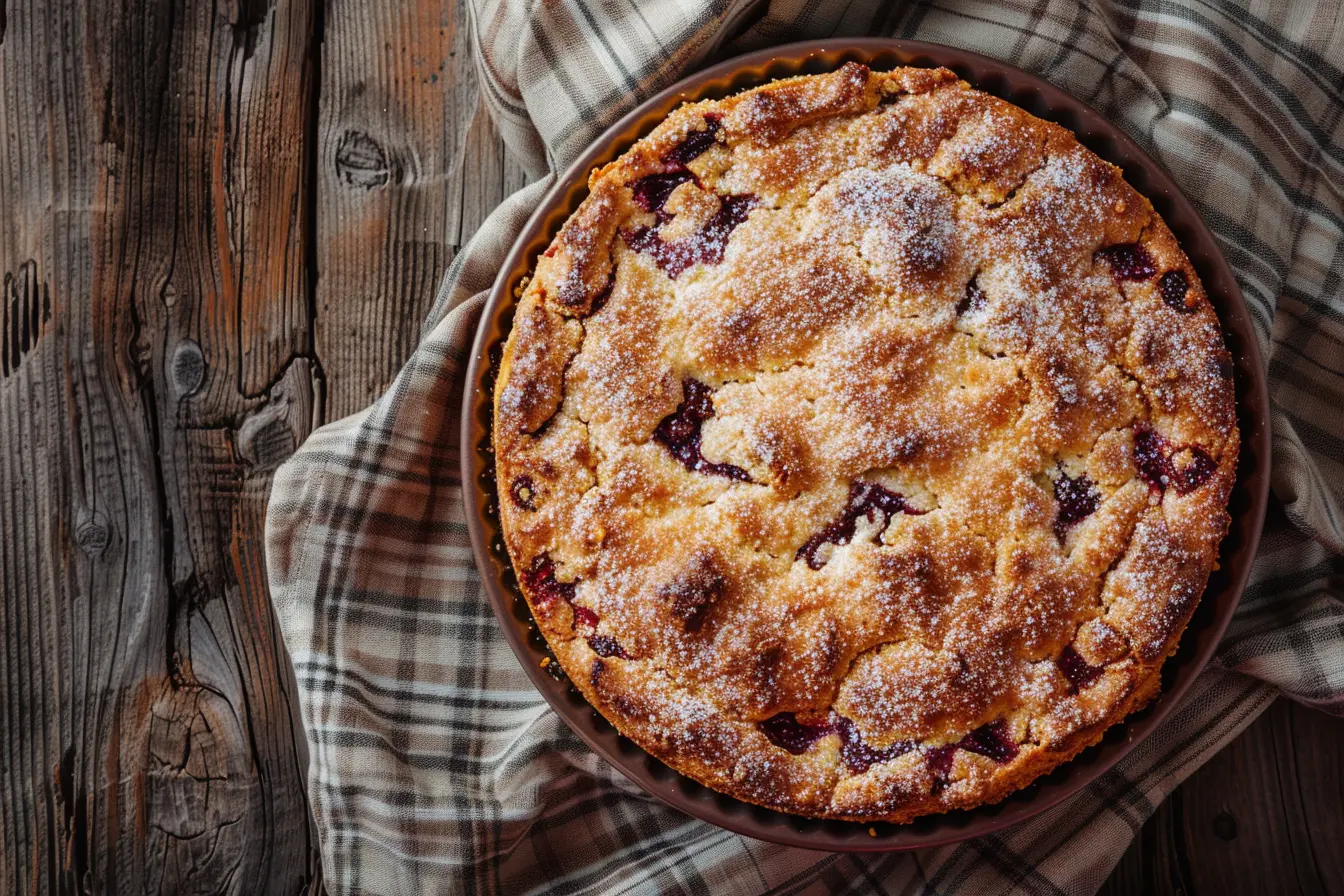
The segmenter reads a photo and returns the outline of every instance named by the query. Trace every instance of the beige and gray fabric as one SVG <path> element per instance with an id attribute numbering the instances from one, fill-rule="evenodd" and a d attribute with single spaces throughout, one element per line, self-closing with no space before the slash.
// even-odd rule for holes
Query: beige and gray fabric
<path id="1" fill-rule="evenodd" d="M 326 885 L 333 893 L 714 893 L 1090 893 L 1099 886 L 1158 802 L 1281 694 L 1338 715 L 1344 710 L 1344 301 L 1344 13 L 1334 0 L 1246 4 L 1220 0 L 1128 4 L 1063 0 L 897 4 L 867 0 L 778 0 L 764 8 L 751 0 L 470 0 L 476 66 L 484 94 L 505 138 L 539 179 L 499 207 L 449 270 L 418 349 L 385 396 L 365 412 L 318 430 L 277 475 L 266 530 L 274 603 L 294 665 L 311 752 L 310 793 L 319 826 Z M 640 101 L 713 56 L 820 35 L 889 34 L 975 49 L 1033 71 L 1097 107 L 1126 129 L 1174 175 L 1217 236 L 1252 310 L 1271 377 L 1275 503 L 1252 581 L 1215 663 L 1155 735 L 1073 801 L 995 836 L 926 852 L 862 858 L 781 848 L 730 834 L 652 802 L 596 757 L 548 710 L 499 634 L 474 569 L 461 507 L 457 436 L 464 361 L 483 298 L 515 234 L 559 170 L 609 124 Z"/>

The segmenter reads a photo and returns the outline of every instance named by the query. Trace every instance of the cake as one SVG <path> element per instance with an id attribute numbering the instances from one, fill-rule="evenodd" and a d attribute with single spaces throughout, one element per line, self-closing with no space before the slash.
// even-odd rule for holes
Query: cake
<path id="1" fill-rule="evenodd" d="M 778 811 L 825 818 L 892 822 L 995 802 L 1073 757 L 1158 693 L 1161 674 L 1215 566 L 1238 456 L 1231 361 L 1214 311 L 1187 257 L 1150 203 L 1064 129 L 972 88 L 945 69 L 902 68 L 881 73 L 852 62 L 833 72 L 781 80 L 717 100 L 683 105 L 617 159 L 591 173 L 588 193 L 521 286 L 495 384 L 493 433 L 501 528 L 520 587 L 560 669 L 615 729 L 673 769 L 719 792 Z"/>

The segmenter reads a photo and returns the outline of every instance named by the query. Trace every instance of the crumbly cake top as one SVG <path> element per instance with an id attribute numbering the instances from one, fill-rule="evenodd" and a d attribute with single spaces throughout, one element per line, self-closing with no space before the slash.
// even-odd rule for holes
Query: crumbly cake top
<path id="1" fill-rule="evenodd" d="M 1072 756 L 1156 693 L 1161 663 L 1174 648 L 1215 563 L 1238 453 L 1230 356 L 1197 275 L 1151 204 L 1065 130 L 971 88 L 945 69 L 878 72 L 850 63 L 834 73 L 783 80 L 717 101 L 682 106 L 616 161 L 592 172 L 589 194 L 541 258 L 521 295 L 496 382 L 494 434 L 503 532 L 525 596 L 560 665 L 591 703 L 623 733 L 672 767 L 715 789 L 767 807 L 814 816 L 893 821 L 997 800 Z"/>

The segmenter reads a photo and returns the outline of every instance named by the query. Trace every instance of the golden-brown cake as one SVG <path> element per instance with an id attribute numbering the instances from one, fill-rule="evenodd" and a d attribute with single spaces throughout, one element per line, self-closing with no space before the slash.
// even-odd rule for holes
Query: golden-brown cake
<path id="1" fill-rule="evenodd" d="M 767 807 L 811 816 L 893 821 L 996 801 L 1071 757 L 1149 699 L 1215 563 L 1238 454 L 1231 365 L 1215 315 L 1189 262 L 1152 205 L 1066 131 L 969 87 L 946 70 L 873 71 L 850 63 L 833 73 L 782 80 L 720 100 L 684 106 L 589 181 L 590 193 L 541 258 L 521 295 L 496 382 L 494 436 L 503 530 L 524 594 L 560 665 L 590 702 L 624 734 L 670 766 L 712 788 Z"/>

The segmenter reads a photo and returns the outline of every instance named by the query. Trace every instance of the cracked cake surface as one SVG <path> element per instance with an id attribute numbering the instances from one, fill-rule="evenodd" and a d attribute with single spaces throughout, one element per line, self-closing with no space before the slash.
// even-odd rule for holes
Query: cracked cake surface
<path id="1" fill-rule="evenodd" d="M 934 68 L 874 72 L 853 62 L 831 73 L 781 80 L 724 99 L 682 106 L 617 160 L 591 173 L 588 195 L 538 261 L 520 296 L 495 388 L 493 437 L 503 534 L 524 595 L 561 668 L 616 729 L 676 770 L 714 789 L 773 809 L 819 817 L 894 821 L 997 801 L 1073 756 L 1158 692 L 1159 676 L 1214 568 L 1239 452 L 1230 357 L 1198 276 L 1152 205 L 1069 133 Z"/>

